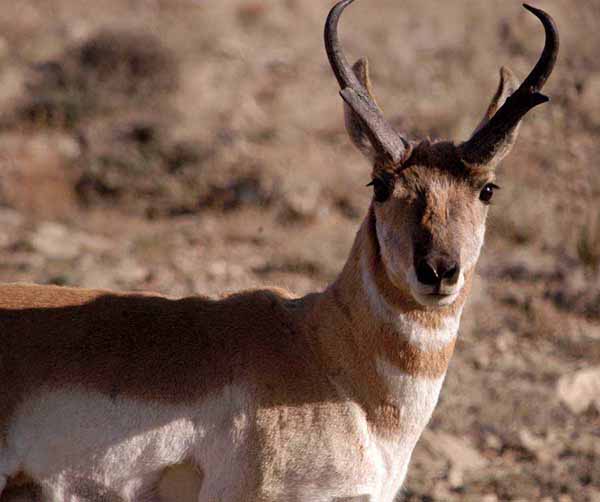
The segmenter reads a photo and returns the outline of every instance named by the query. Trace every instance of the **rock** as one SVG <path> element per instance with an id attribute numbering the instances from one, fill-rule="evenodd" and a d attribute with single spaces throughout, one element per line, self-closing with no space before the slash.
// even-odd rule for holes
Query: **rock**
<path id="1" fill-rule="evenodd" d="M 600 366 L 588 368 L 561 377 L 558 382 L 557 389 L 558 397 L 569 409 L 573 413 L 578 414 L 584 412 L 592 405 L 600 412 Z"/>
<path id="2" fill-rule="evenodd" d="M 39 225 L 31 238 L 30 242 L 34 249 L 50 259 L 62 259 L 67 260 L 72 259 L 78 256 L 81 250 L 81 245 L 79 241 L 68 228 L 60 224 L 52 222 L 46 222 Z"/>
<path id="3" fill-rule="evenodd" d="M 444 432 L 437 431 L 435 432 L 430 432 L 424 436 L 424 442 L 427 448 L 434 453 L 443 456 L 449 463 L 452 468 L 462 471 L 471 471 L 485 468 L 489 462 L 472 446 L 466 440 Z M 455 481 L 459 478 L 455 473 L 453 476 Z"/>
<path id="4" fill-rule="evenodd" d="M 56 136 L 56 139 L 54 145 L 59 153 L 63 155 L 65 159 L 74 160 L 78 158 L 81 154 L 81 149 L 79 144 L 74 138 L 70 136 L 63 135 L 61 136 Z"/>
<path id="5" fill-rule="evenodd" d="M 45 222 L 38 225 L 30 239 L 31 246 L 37 251 L 49 259 L 68 260 L 79 257 L 85 250 L 96 254 L 105 252 L 111 250 L 113 246 L 109 240 L 101 236 L 87 234 L 68 227 L 56 222 Z"/>
<path id="6" fill-rule="evenodd" d="M 486 447 L 499 451 L 502 449 L 503 444 L 501 438 L 496 435 L 492 433 L 486 433 L 484 436 L 484 442 L 486 446 Z"/>
<path id="7" fill-rule="evenodd" d="M 78 286 L 86 288 L 103 289 L 115 289 L 118 287 L 113 273 L 112 262 L 108 265 L 104 264 L 102 261 L 90 254 L 84 256 L 78 261 L 77 274 L 75 282 Z"/>
<path id="8" fill-rule="evenodd" d="M 481 502 L 498 502 L 499 499 L 498 499 L 497 495 L 493 494 L 485 494 L 487 495 L 483 495 L 481 499 Z"/>
<path id="9" fill-rule="evenodd" d="M 502 330 L 498 335 L 495 340 L 495 348 L 502 354 L 509 352 L 511 348 L 510 341 L 514 335 L 512 332 L 506 329 L 502 329 Z"/>
<path id="10" fill-rule="evenodd" d="M 221 278 L 227 275 L 227 262 L 220 260 L 216 260 L 206 265 L 205 269 L 210 278 Z"/>
<path id="11" fill-rule="evenodd" d="M 75 232 L 74 237 L 85 251 L 88 251 L 94 254 L 102 254 L 110 251 L 114 249 L 114 243 L 107 238 L 102 236 L 89 234 L 81 232 Z"/>
<path id="12" fill-rule="evenodd" d="M 562 446 L 552 435 L 546 438 L 535 435 L 526 429 L 521 429 L 519 432 L 519 439 L 522 446 L 536 457 L 539 462 L 544 463 L 551 463 L 559 456 Z"/>
<path id="13" fill-rule="evenodd" d="M 149 277 L 150 271 L 145 267 L 139 264 L 135 259 L 127 257 L 120 261 L 115 268 L 114 275 L 118 284 L 128 287 L 133 287 L 138 285 L 144 281 Z"/>
<path id="14" fill-rule="evenodd" d="M 464 482 L 464 473 L 462 469 L 454 466 L 449 469 L 447 480 L 451 487 L 455 489 L 463 486 Z"/>
<path id="15" fill-rule="evenodd" d="M 238 280 L 245 275 L 245 271 L 244 267 L 238 264 L 232 263 L 222 260 L 217 260 L 206 265 L 206 271 L 209 278 L 213 279 Z"/>
<path id="16" fill-rule="evenodd" d="M 434 487 L 431 494 L 433 497 L 433 499 L 429 499 L 425 498 L 422 500 L 434 500 L 436 501 L 451 500 L 452 494 L 448 487 L 446 483 L 442 482 L 437 482 Z"/>

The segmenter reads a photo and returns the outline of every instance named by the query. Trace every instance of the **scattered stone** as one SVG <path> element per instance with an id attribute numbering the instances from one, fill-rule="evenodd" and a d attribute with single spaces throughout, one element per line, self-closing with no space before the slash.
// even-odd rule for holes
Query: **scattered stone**
<path id="1" fill-rule="evenodd" d="M 497 502 L 499 501 L 498 497 L 494 494 L 486 494 L 482 496 L 481 502 Z"/>
<path id="2" fill-rule="evenodd" d="M 498 451 L 502 448 L 503 444 L 501 439 L 495 434 L 491 433 L 486 433 L 484 436 L 484 442 L 486 446 L 487 447 Z"/>
<path id="3" fill-rule="evenodd" d="M 519 432 L 519 439 L 522 446 L 536 457 L 539 462 L 544 463 L 551 463 L 556 458 L 557 458 L 562 448 L 562 446 L 555 441 L 555 437 L 551 436 L 544 438 L 535 435 L 530 431 L 526 429 L 521 429 Z"/>
<path id="4" fill-rule="evenodd" d="M 451 467 L 448 473 L 448 482 L 452 488 L 456 489 L 464 485 L 464 473 L 462 469 L 455 467 Z"/>
<path id="5" fill-rule="evenodd" d="M 495 345 L 497 350 L 502 354 L 509 352 L 511 348 L 510 341 L 514 335 L 512 332 L 504 328 L 498 335 L 495 340 Z"/>
<path id="6" fill-rule="evenodd" d="M 122 285 L 130 287 L 135 287 L 147 279 L 151 272 L 145 267 L 141 265 L 135 260 L 132 258 L 126 258 L 120 261 L 115 270 L 115 277 L 117 282 Z"/>
<path id="7" fill-rule="evenodd" d="M 230 263 L 223 260 L 217 260 L 207 265 L 206 270 L 208 277 L 212 279 L 223 279 L 230 280 L 242 278 L 246 273 L 244 267 L 234 263 Z"/>
<path id="8" fill-rule="evenodd" d="M 81 251 L 81 243 L 68 228 L 60 224 L 52 222 L 46 222 L 39 225 L 31 238 L 31 244 L 35 250 L 41 253 L 46 257 L 52 259 L 61 259 L 68 260 L 77 257 Z"/>
<path id="9" fill-rule="evenodd" d="M 424 437 L 424 442 L 429 450 L 442 456 L 448 461 L 451 467 L 461 471 L 470 471 L 484 468 L 488 465 L 488 461 L 471 445 L 465 440 L 444 432 L 437 431 L 428 433 Z M 458 478 L 459 477 L 455 477 L 455 482 Z"/>
<path id="10" fill-rule="evenodd" d="M 592 405 L 600 412 L 600 366 L 580 370 L 571 374 L 562 376 L 558 382 L 557 389 L 558 397 L 569 409 L 572 413 L 579 414 L 585 411 Z"/>
<path id="11" fill-rule="evenodd" d="M 55 222 L 45 222 L 38 225 L 30 239 L 30 244 L 34 250 L 42 254 L 46 258 L 60 260 L 69 260 L 74 259 L 80 256 L 85 252 L 92 252 L 96 254 L 101 254 L 111 250 L 113 246 L 109 240 L 101 236 L 88 234 L 68 227 L 62 224 Z"/>
<path id="12" fill-rule="evenodd" d="M 434 498 L 425 498 L 422 500 L 436 501 L 451 500 L 452 494 L 448 487 L 446 483 L 442 482 L 437 482 L 435 485 L 431 494 Z"/>

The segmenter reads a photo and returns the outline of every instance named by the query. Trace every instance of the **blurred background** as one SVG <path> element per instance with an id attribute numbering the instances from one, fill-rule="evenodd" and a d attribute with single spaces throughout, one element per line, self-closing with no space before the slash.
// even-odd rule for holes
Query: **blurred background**
<path id="1" fill-rule="evenodd" d="M 343 128 L 341 102 L 322 47 L 322 26 L 333 1 L 299 0 L 4 0 L 0 12 L 0 279 L 126 290 L 153 290 L 171 296 L 218 293 L 263 284 L 278 284 L 301 294 L 324 287 L 341 268 L 369 201 L 369 167 L 351 146 Z M 562 44 L 558 65 L 545 90 L 553 102 L 528 114 L 515 149 L 499 169 L 500 191 L 494 200 L 483 257 L 440 404 L 415 453 L 402 501 L 600 501 L 600 112 L 600 1 L 539 0 L 535 4 L 553 14 L 559 26 Z M 544 41 L 541 24 L 515 1 L 362 0 L 347 11 L 341 24 L 342 40 L 350 57 L 369 56 L 376 96 L 394 124 L 413 137 L 467 138 L 485 110 L 497 84 L 499 66 L 508 64 L 522 79 L 536 61 Z"/>

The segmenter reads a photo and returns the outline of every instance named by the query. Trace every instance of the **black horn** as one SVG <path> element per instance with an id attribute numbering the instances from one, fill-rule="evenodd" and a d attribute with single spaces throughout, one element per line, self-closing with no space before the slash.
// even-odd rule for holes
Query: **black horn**
<path id="1" fill-rule="evenodd" d="M 550 15 L 540 9 L 524 4 L 525 8 L 536 16 L 543 25 L 546 37 L 544 49 L 537 63 L 525 80 L 514 93 L 509 96 L 501 107 L 485 125 L 480 129 L 467 141 L 460 145 L 460 152 L 462 160 L 469 165 L 485 165 L 501 159 L 507 149 L 507 145 L 511 140 L 513 133 L 526 113 L 537 105 L 547 102 L 549 98 L 540 92 L 554 68 L 559 48 L 559 39 L 557 27 Z"/>
<path id="2" fill-rule="evenodd" d="M 331 10 L 326 21 L 324 35 L 325 47 L 331 67 L 341 89 L 340 94 L 346 103 L 360 119 L 365 127 L 365 131 L 371 143 L 384 163 L 390 163 L 397 165 L 403 161 L 407 151 L 408 144 L 393 128 L 385 119 L 381 111 L 367 90 L 357 77 L 345 57 L 339 41 L 338 32 L 338 25 L 340 17 L 345 8 L 355 0 L 341 0 Z"/>

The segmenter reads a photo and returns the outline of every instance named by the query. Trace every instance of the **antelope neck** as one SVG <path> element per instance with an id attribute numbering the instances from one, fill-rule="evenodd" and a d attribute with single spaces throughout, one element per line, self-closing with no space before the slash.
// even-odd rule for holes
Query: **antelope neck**
<path id="1" fill-rule="evenodd" d="M 395 287 L 388 278 L 378 245 L 374 212 L 371 208 L 358 233 L 349 258 L 337 280 L 325 291 L 317 304 L 321 315 L 330 321 L 317 330 L 318 345 L 328 368 L 332 369 L 331 378 L 344 393 L 365 405 L 366 409 L 391 405 L 401 399 L 397 389 L 391 388 L 389 375 L 383 375 L 382 366 L 412 380 L 443 380 L 453 350 L 461 313 L 467 293 L 470 274 L 459 298 L 450 306 L 434 309 L 423 307 L 413 300 L 408 290 Z"/>

